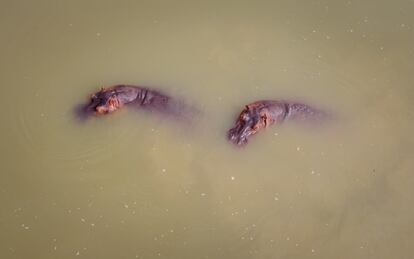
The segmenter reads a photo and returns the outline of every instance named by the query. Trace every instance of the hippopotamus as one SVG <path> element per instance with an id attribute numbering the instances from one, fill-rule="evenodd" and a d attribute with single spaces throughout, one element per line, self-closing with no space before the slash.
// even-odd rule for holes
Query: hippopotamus
<path id="1" fill-rule="evenodd" d="M 101 90 L 91 95 L 89 104 L 86 105 L 82 110 L 85 115 L 103 115 L 115 112 L 117 110 L 125 106 L 145 109 L 146 110 L 155 111 L 163 114 L 177 116 L 175 117 L 186 118 L 191 108 L 185 105 L 180 101 L 174 99 L 156 90 L 145 87 L 130 85 L 117 85 L 107 88 L 101 88 Z"/>
<path id="2" fill-rule="evenodd" d="M 292 102 L 272 100 L 261 100 L 249 104 L 243 109 L 235 123 L 235 126 L 228 131 L 228 139 L 233 143 L 240 146 L 246 145 L 250 137 L 261 130 L 274 124 L 279 124 L 288 119 L 294 119 L 305 120 L 309 118 L 319 119 L 327 115 L 323 112 L 313 108 L 305 104 Z"/>

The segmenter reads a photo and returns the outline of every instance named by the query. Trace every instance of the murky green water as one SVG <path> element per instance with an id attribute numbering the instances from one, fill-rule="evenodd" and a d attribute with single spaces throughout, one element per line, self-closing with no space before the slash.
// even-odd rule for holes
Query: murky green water
<path id="1" fill-rule="evenodd" d="M 1 125 L 0 220 L 0 258 L 338 258 L 412 258 L 414 251 L 413 155 L 414 7 L 414 1 L 99 1 L 3 1 L 0 10 L 0 82 L 2 93 Z M 109 116 L 80 123 L 74 116 L 73 109 L 100 86 L 124 83 L 154 86 L 197 107 L 202 113 L 191 128 L 139 111 L 123 110 Z M 318 129 L 303 128 L 292 123 L 270 128 L 254 137 L 246 149 L 237 149 L 225 140 L 225 133 L 245 103 L 264 98 L 301 100 L 337 114 L 335 122 Z"/>

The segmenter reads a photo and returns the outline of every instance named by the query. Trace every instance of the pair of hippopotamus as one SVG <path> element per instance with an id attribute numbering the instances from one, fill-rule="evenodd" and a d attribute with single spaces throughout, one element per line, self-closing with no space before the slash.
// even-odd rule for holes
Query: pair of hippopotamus
<path id="1" fill-rule="evenodd" d="M 270 100 L 263 100 L 247 104 L 238 117 L 233 128 L 228 131 L 228 139 L 233 143 L 240 146 L 247 144 L 250 137 L 265 128 L 273 124 L 278 124 L 289 118 L 304 119 L 311 117 L 321 117 L 324 113 L 305 104 L 282 101 Z M 136 107 L 173 115 L 177 117 L 183 116 L 183 110 L 186 108 L 174 99 L 158 91 L 149 89 L 145 87 L 126 85 L 117 85 L 109 88 L 103 88 L 99 91 L 91 96 L 90 103 L 85 107 L 84 111 L 88 114 L 92 114 L 101 115 L 110 113 L 125 106 Z"/>

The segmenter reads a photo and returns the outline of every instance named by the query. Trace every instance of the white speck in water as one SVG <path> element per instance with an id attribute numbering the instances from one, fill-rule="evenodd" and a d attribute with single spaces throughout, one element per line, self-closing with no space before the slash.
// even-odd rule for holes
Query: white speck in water
<path id="1" fill-rule="evenodd" d="M 175 231 L 172 229 L 171 228 L 170 233 L 173 233 Z"/>
<path id="2" fill-rule="evenodd" d="M 279 198 L 275 196 L 274 199 L 276 201 L 280 200 L 279 199 Z"/>
<path id="3" fill-rule="evenodd" d="M 290 237 L 287 237 L 286 240 L 289 241 L 290 239 Z"/>
<path id="4" fill-rule="evenodd" d="M 98 37 L 102 36 L 101 35 L 101 33 L 97 32 L 96 35 Z"/>
<path id="5" fill-rule="evenodd" d="M 274 136 L 278 136 L 279 135 L 276 131 L 274 134 Z"/>
<path id="6" fill-rule="evenodd" d="M 162 168 L 162 172 L 165 173 L 166 171 L 165 167 L 163 170 Z"/>
<path id="7" fill-rule="evenodd" d="M 314 175 L 315 173 L 314 169 L 313 171 L 312 169 L 311 174 Z"/>
<path id="8" fill-rule="evenodd" d="M 28 230 L 30 228 L 27 226 L 25 226 L 25 224 L 20 225 L 25 229 Z"/>
<path id="9" fill-rule="evenodd" d="M 83 218 L 81 218 L 81 221 L 83 222 L 87 221 Z"/>
<path id="10" fill-rule="evenodd" d="M 71 23 L 68 25 L 71 27 L 74 25 Z"/>
<path id="11" fill-rule="evenodd" d="M 401 27 L 405 27 L 406 26 L 403 22 L 401 25 Z"/>
<path id="12" fill-rule="evenodd" d="M 93 223 L 89 224 L 93 227 L 96 225 Z"/>
<path id="13" fill-rule="evenodd" d="M 326 38 L 328 40 L 332 39 L 331 38 L 331 36 L 327 35 Z"/>
<path id="14" fill-rule="evenodd" d="M 206 193 L 201 193 L 201 196 L 204 196 L 202 197 L 206 196 Z"/>
<path id="15" fill-rule="evenodd" d="M 296 149 L 298 151 L 302 150 L 300 149 L 302 148 L 298 146 Z"/>
<path id="16" fill-rule="evenodd" d="M 80 252 L 78 250 L 75 255 L 78 256 L 80 255 Z"/>
<path id="17" fill-rule="evenodd" d="M 128 209 L 129 208 L 128 204 L 124 204 L 124 208 Z"/>
<path id="18" fill-rule="evenodd" d="M 231 176 L 231 180 L 235 180 L 235 177 L 233 176 Z"/>
<path id="19" fill-rule="evenodd" d="M 313 249 L 311 249 L 311 252 L 314 253 L 316 251 Z"/>
<path id="20" fill-rule="evenodd" d="M 57 250 L 57 246 L 54 246 L 53 249 L 56 250 Z"/>

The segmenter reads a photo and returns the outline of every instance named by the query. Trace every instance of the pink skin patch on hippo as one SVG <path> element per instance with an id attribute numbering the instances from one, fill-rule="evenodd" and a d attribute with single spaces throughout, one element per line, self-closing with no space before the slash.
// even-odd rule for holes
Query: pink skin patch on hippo
<path id="1" fill-rule="evenodd" d="M 116 110 L 121 107 L 119 100 L 115 97 L 110 97 L 105 105 L 101 105 L 96 107 L 95 110 L 98 115 L 110 113 Z"/>

